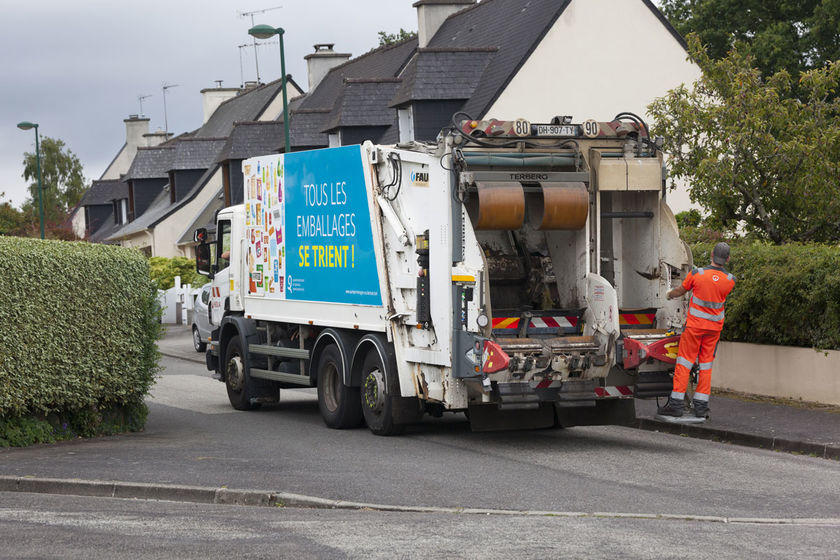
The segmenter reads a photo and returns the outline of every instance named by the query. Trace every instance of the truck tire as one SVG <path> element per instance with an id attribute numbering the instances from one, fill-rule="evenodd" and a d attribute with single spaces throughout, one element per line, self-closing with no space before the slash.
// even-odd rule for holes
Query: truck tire
<path id="1" fill-rule="evenodd" d="M 361 386 L 361 404 L 365 420 L 370 430 L 376 435 L 387 436 L 400 435 L 404 430 L 406 425 L 395 423 L 393 395 L 399 395 L 399 386 L 396 374 L 384 365 L 378 351 L 372 349 L 365 357 L 362 368 Z"/>
<path id="2" fill-rule="evenodd" d="M 250 380 L 248 375 L 247 375 L 239 336 L 234 336 L 228 343 L 224 362 L 225 374 L 225 382 L 230 403 L 237 410 L 252 410 L 260 406 L 251 403 L 250 392 Z"/>
<path id="3" fill-rule="evenodd" d="M 330 344 L 322 352 L 318 362 L 317 379 L 317 391 L 319 407 L 323 420 L 328 427 L 335 429 L 357 428 L 362 422 L 362 414 L 359 388 L 344 386 L 344 369 L 339 348 L 334 344 Z"/>

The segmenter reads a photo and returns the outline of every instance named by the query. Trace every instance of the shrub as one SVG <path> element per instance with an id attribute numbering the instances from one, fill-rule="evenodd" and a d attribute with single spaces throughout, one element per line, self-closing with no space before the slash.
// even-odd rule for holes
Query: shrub
<path id="1" fill-rule="evenodd" d="M 128 428 L 141 428 L 145 416 L 143 400 L 152 386 L 158 368 L 156 340 L 160 330 L 156 293 L 149 279 L 149 265 L 138 251 L 101 245 L 0 237 L 0 355 L 0 416 L 6 428 L 12 425 L 29 432 L 41 433 L 23 418 L 55 415 L 73 423 L 72 432 L 84 435 L 103 434 L 114 411 L 128 410 L 142 422 L 139 427 L 133 419 L 121 423 Z"/>
<path id="2" fill-rule="evenodd" d="M 811 244 L 772 245 L 754 242 L 733 244 L 728 268 L 737 278 L 736 286 L 727 300 L 723 340 L 840 350 L 840 247 Z M 692 246 L 696 267 L 709 264 L 709 253 L 714 245 L 710 243 L 700 243 Z"/>
<path id="3" fill-rule="evenodd" d="M 177 275 L 181 277 L 181 285 L 190 284 L 194 286 L 202 286 L 208 281 L 206 277 L 199 275 L 196 271 L 196 265 L 194 261 L 185 257 L 176 257 L 172 258 L 158 257 L 152 257 L 149 260 L 151 278 L 157 288 L 161 290 L 166 290 L 174 287 L 174 279 Z"/>

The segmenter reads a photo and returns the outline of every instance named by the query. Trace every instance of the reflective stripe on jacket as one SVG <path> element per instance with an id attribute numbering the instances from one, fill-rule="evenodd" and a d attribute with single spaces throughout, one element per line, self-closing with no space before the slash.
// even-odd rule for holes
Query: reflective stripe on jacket
<path id="1" fill-rule="evenodd" d="M 719 331 L 723 328 L 725 316 L 725 301 L 735 284 L 735 276 L 723 269 L 715 266 L 695 269 L 691 272 L 682 284 L 685 289 L 692 292 L 689 306 L 686 326 Z"/>

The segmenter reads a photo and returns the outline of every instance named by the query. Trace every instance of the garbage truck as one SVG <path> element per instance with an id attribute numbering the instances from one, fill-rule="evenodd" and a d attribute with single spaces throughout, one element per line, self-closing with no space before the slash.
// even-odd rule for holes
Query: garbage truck
<path id="1" fill-rule="evenodd" d="M 541 428 L 556 426 L 627 424 L 635 420 L 634 398 L 668 396 L 686 309 L 684 301 L 667 301 L 666 292 L 690 271 L 692 260 L 667 203 L 661 140 L 652 138 L 644 121 L 632 113 L 621 113 L 609 122 L 558 116 L 543 124 L 456 116 L 434 143 L 364 144 L 256 157 L 243 161 L 243 203 L 220 210 L 213 225 L 195 231 L 197 270 L 212 279 L 209 311 L 212 330 L 206 355 L 207 367 L 225 384 L 231 406 L 242 411 L 278 401 L 280 389 L 317 387 L 318 406 L 326 426 L 340 429 L 366 425 L 377 435 L 396 435 L 428 413 L 464 412 L 474 430 Z"/>

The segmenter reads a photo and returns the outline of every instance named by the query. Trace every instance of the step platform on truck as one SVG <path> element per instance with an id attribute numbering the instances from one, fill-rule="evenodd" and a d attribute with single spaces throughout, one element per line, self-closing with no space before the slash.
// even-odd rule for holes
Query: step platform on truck
<path id="1" fill-rule="evenodd" d="M 678 424 L 702 424 L 706 422 L 707 418 L 703 417 L 697 417 L 693 415 L 689 415 L 680 417 L 669 416 L 658 414 L 656 414 L 654 418 L 657 420 L 669 423 Z"/>

